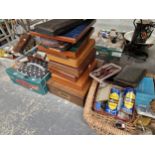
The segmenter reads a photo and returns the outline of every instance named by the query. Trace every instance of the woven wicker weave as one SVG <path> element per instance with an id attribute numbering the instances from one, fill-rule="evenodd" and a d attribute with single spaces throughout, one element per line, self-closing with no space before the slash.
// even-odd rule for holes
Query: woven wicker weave
<path id="1" fill-rule="evenodd" d="M 94 80 L 90 88 L 86 101 L 84 109 L 84 113 L 83 115 L 85 120 L 92 129 L 95 129 L 98 134 L 103 134 L 120 135 L 126 135 L 137 134 L 136 128 L 133 124 L 133 120 L 134 121 L 136 117 L 129 122 L 126 123 L 126 128 L 125 130 L 121 130 L 114 127 L 114 125 L 116 121 L 116 119 L 110 116 L 106 115 L 102 115 L 94 111 L 93 110 L 93 104 L 96 91 L 97 87 L 98 87 L 98 83 Z M 155 79 L 155 75 L 149 74 L 146 75 Z"/>

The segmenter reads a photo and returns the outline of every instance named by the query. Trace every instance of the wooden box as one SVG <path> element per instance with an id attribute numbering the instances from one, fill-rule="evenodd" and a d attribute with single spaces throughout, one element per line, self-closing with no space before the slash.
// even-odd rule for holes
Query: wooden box
<path id="1" fill-rule="evenodd" d="M 52 77 L 47 83 L 49 91 L 54 94 L 76 104 L 83 107 L 85 102 L 85 99 L 91 83 L 91 81 L 90 79 L 82 90 L 77 90 L 64 85 L 56 82 L 52 80 Z"/>
<path id="2" fill-rule="evenodd" d="M 82 52 L 77 59 L 73 59 L 69 58 L 68 59 L 62 58 L 55 56 L 47 54 L 47 56 L 50 62 L 51 61 L 59 63 L 72 67 L 78 68 L 87 58 L 94 50 L 93 49 L 95 44 L 95 40 L 91 39 L 90 39 L 87 45 L 83 51 Z"/>
<path id="3" fill-rule="evenodd" d="M 81 76 L 76 82 L 71 81 L 68 79 L 62 77 L 58 75 L 53 73 L 52 76 L 53 81 L 55 81 L 61 84 L 66 85 L 70 87 L 78 90 L 82 90 L 85 85 L 90 78 L 89 75 L 90 72 L 96 67 L 97 63 L 95 60 L 88 68 Z"/>
<path id="4" fill-rule="evenodd" d="M 96 53 L 95 49 L 94 52 L 92 52 L 82 64 L 79 68 L 68 67 L 68 66 L 53 62 L 49 62 L 48 65 L 48 67 L 49 71 L 50 71 L 57 74 L 63 76 L 61 77 L 66 77 L 71 78 L 71 80 L 75 81 L 75 79 L 79 78 L 81 74 L 86 70 L 84 69 L 87 69 L 89 65 L 90 64 L 94 61 L 95 57 L 95 51 Z"/>
<path id="5" fill-rule="evenodd" d="M 74 44 L 78 42 L 90 29 L 92 25 L 97 21 L 95 20 L 91 20 L 91 19 L 89 20 L 84 20 L 86 21 L 82 24 L 74 28 L 68 32 L 64 34 L 57 36 L 52 36 L 43 34 L 33 31 L 32 31 L 29 33 L 33 36 L 37 36 L 48 39 L 61 41 L 70 43 Z"/>
<path id="6" fill-rule="evenodd" d="M 94 29 L 92 27 L 85 36 L 76 44 L 72 46 L 69 50 L 65 51 L 61 51 L 60 49 L 52 48 L 47 48 L 40 45 L 38 46 L 38 50 L 45 52 L 46 54 L 50 54 L 58 57 L 66 58 L 70 58 L 75 59 L 81 54 L 88 42 L 90 38 L 91 34 L 92 34 Z"/>

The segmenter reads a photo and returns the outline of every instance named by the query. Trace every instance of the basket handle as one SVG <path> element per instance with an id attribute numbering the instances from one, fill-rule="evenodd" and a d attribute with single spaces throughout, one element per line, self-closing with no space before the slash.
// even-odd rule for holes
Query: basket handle
<path id="1" fill-rule="evenodd" d="M 28 66 L 26 67 L 33 66 L 37 67 L 43 71 L 45 71 L 45 68 L 40 65 L 35 63 L 30 62 L 26 65 Z"/>

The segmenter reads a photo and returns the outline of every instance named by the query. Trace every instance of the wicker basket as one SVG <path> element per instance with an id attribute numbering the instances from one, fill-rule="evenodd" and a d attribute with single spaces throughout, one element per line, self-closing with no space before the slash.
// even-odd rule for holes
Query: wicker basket
<path id="1" fill-rule="evenodd" d="M 120 135 L 129 135 L 136 134 L 138 133 L 136 128 L 133 124 L 133 120 L 134 121 L 136 117 L 129 122 L 126 123 L 126 127 L 125 130 L 117 129 L 119 128 L 114 127 L 116 120 L 114 117 L 107 115 L 102 115 L 94 111 L 93 110 L 93 105 L 96 92 L 98 85 L 98 81 L 97 83 L 94 79 L 90 88 L 86 101 L 84 109 L 84 118 L 85 120 L 92 129 L 95 129 L 98 134 L 103 134 Z M 151 77 L 153 77 L 155 80 L 155 75 L 149 74 L 145 75 Z"/>

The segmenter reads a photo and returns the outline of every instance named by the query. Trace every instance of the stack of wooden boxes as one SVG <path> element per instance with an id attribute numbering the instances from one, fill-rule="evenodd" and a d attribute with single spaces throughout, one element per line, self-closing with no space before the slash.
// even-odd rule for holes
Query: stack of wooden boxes
<path id="1" fill-rule="evenodd" d="M 47 84 L 50 92 L 61 97 L 66 99 L 83 107 L 85 99 L 91 83 L 91 79 L 90 79 L 89 74 L 96 66 L 97 62 L 96 64 L 95 56 L 96 52 L 94 48 L 95 44 L 95 43 L 94 39 L 90 39 L 92 32 L 93 34 L 94 27 L 90 27 L 95 23 L 95 20 L 86 20 L 79 25 L 75 27 L 64 35 L 54 36 L 48 36 L 48 39 L 57 40 L 72 44 L 72 46 L 66 51 L 58 51 L 57 49 L 53 48 L 46 48 L 42 46 L 38 46 L 38 50 L 46 52 L 49 61 L 48 66 L 49 70 L 52 74 L 52 76 L 50 80 L 49 80 Z M 41 37 L 47 37 L 47 35 L 39 35 Z M 38 35 L 38 34 L 34 32 L 31 33 L 34 35 Z"/>

